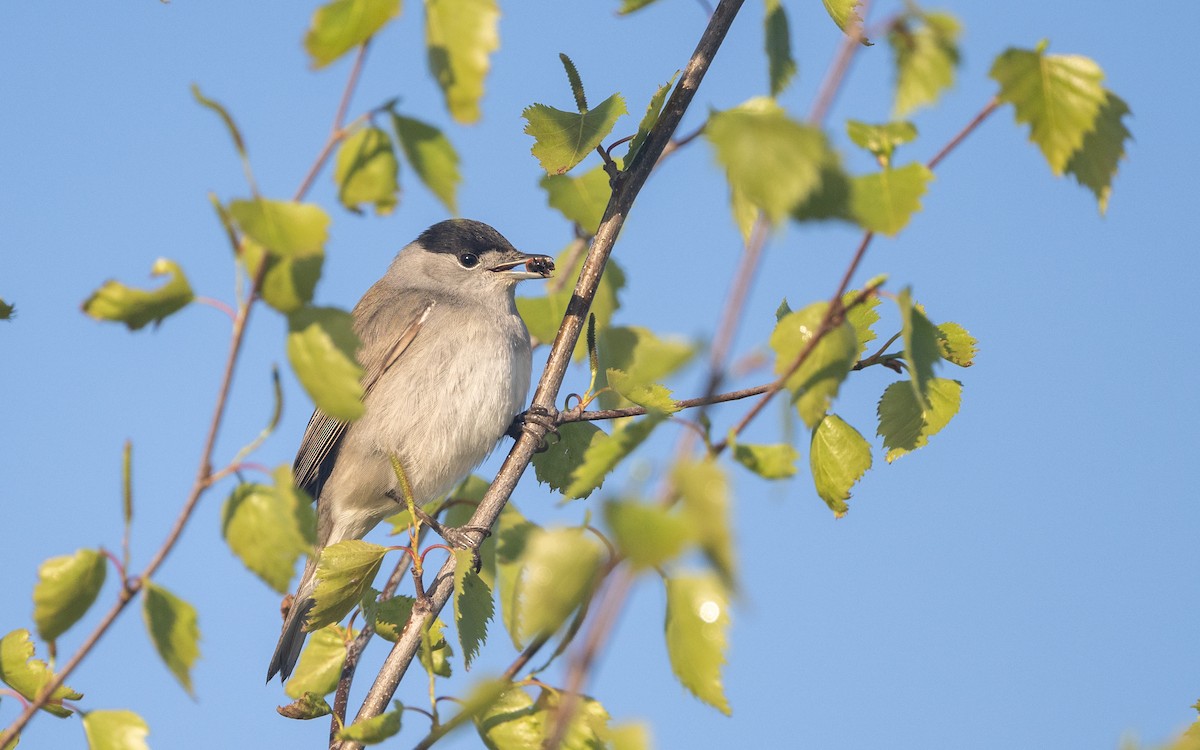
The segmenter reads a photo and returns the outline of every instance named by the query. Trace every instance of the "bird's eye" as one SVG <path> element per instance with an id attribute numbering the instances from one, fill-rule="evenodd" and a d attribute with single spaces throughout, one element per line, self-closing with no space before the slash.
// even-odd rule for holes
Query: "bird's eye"
<path id="1" fill-rule="evenodd" d="M 468 269 L 476 266 L 479 262 L 478 256 L 469 252 L 465 252 L 458 255 L 458 259 L 461 266 Z"/>

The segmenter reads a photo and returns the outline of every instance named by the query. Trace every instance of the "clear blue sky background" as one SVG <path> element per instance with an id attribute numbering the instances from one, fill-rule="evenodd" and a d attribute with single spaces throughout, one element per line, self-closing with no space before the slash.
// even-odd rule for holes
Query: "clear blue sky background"
<path id="1" fill-rule="evenodd" d="M 856 490 L 848 517 L 836 521 L 815 495 L 806 474 L 771 486 L 739 474 L 736 524 L 746 588 L 735 614 L 725 686 L 735 714 L 727 719 L 686 694 L 669 673 L 662 641 L 662 591 L 653 581 L 638 589 L 590 686 L 617 720 L 649 719 L 659 747 L 1108 748 L 1125 733 L 1160 742 L 1189 724 L 1200 689 L 1196 459 L 1196 359 L 1191 342 L 1196 256 L 1197 5 L 1018 0 L 1010 3 L 950 3 L 966 24 L 960 81 L 941 107 L 915 116 L 922 138 L 900 156 L 925 160 L 989 100 L 995 85 L 985 76 L 995 54 L 1049 37 L 1052 51 L 1091 55 L 1132 108 L 1134 137 L 1106 219 L 1075 183 L 1055 178 L 1004 108 L 947 161 L 908 231 L 874 245 L 857 281 L 888 271 L 893 291 L 911 283 L 935 319 L 959 321 L 982 341 L 978 364 L 966 372 L 963 411 L 929 447 L 888 467 L 881 460 Z M 242 127 L 264 193 L 290 197 L 325 138 L 349 63 L 311 73 L 299 43 L 314 3 L 7 3 L 0 7 L 0 144 L 0 298 L 17 303 L 19 318 L 0 327 L 1 632 L 30 625 L 36 567 L 45 557 L 120 541 L 119 458 L 124 439 L 135 442 L 135 565 L 144 564 L 165 534 L 191 483 L 229 332 L 221 314 L 198 305 L 138 335 L 83 317 L 78 304 L 107 277 L 142 285 L 155 257 L 179 260 L 199 293 L 229 299 L 233 277 L 228 249 L 205 195 L 247 194 L 227 133 L 188 93 L 192 81 L 228 106 Z M 685 63 L 706 20 L 698 2 L 667 0 L 632 18 L 615 18 L 615 2 L 563 3 L 507 2 L 480 126 L 452 125 L 424 68 L 419 4 L 412 2 L 373 46 L 354 112 L 400 95 L 402 111 L 445 126 L 463 158 L 462 214 L 492 223 L 523 249 L 557 253 L 571 235 L 567 222 L 546 206 L 519 112 L 533 101 L 571 108 L 557 52 L 572 55 L 594 100 L 619 90 L 639 116 L 654 88 Z M 225 549 L 217 521 L 228 483 L 207 497 L 160 580 L 199 609 L 203 638 L 193 701 L 171 679 L 147 640 L 139 613 L 131 609 L 71 680 L 90 708 L 132 708 L 148 720 L 153 748 L 321 747 L 328 724 L 288 722 L 274 714 L 283 692 L 261 682 L 278 631 L 277 598 Z M 709 335 L 740 249 L 709 147 L 698 141 L 656 173 L 636 205 L 615 254 L 631 278 L 618 321 L 701 338 Z M 314 194 L 335 216 L 319 302 L 350 307 L 398 249 L 445 212 L 407 171 L 401 208 L 389 219 L 358 218 L 335 207 L 328 173 Z M 799 305 L 829 295 L 857 240 L 848 229 L 788 227 L 772 241 L 739 337 L 739 355 L 765 341 L 781 297 Z M 748 1 L 682 129 L 766 89 L 761 3 Z M 225 459 L 260 429 L 270 409 L 269 364 L 283 361 L 283 322 L 267 310 L 256 316 L 217 456 Z M 801 74 L 783 103 L 804 114 L 839 37 L 818 2 L 787 2 Z M 890 54 L 882 44 L 861 52 L 830 120 L 887 118 Z M 285 419 L 258 457 L 270 466 L 290 461 L 311 407 L 288 374 Z M 854 375 L 836 408 L 868 436 L 887 371 Z M 39 716 L 21 747 L 82 747 L 80 724 Z M 515 498 L 538 521 L 579 517 L 529 478 Z M 480 672 L 499 669 L 512 657 L 498 628 Z M 758 424 L 754 439 L 777 439 L 781 422 L 776 409 Z M 60 641 L 69 654 L 98 618 L 96 611 Z M 424 678 L 414 673 L 399 697 L 422 706 Z M 424 719 L 408 713 L 400 747 L 424 734 Z M 700 376 L 691 372 L 671 383 L 682 396 L 696 392 Z M 646 459 L 662 454 L 677 434 L 665 428 Z M 742 413 L 737 405 L 716 413 L 719 430 Z M 0 723 L 12 721 L 18 704 L 0 702 Z M 469 731 L 443 744 L 476 747 Z M 586 377 L 574 372 L 566 387 L 582 391 Z"/>

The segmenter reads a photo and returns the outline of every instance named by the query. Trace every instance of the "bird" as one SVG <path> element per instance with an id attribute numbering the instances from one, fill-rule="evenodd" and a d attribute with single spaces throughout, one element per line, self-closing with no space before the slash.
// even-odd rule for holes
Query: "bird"
<path id="1" fill-rule="evenodd" d="M 477 220 L 451 219 L 432 225 L 399 251 L 383 276 L 365 293 L 352 312 L 354 328 L 361 342 L 357 354 L 362 370 L 364 413 L 351 423 L 314 411 L 301 441 L 293 467 L 295 484 L 316 500 L 316 544 L 284 619 L 282 632 L 268 669 L 268 683 L 278 672 L 285 681 L 294 669 L 306 636 L 306 618 L 314 604 L 317 560 L 322 549 L 342 541 L 361 538 L 383 519 L 407 507 L 392 461 L 398 459 L 417 507 L 443 495 L 480 463 L 516 422 L 527 397 L 531 371 L 531 343 L 528 331 L 515 306 L 515 287 L 523 280 L 551 277 L 555 263 L 547 256 L 520 252 L 494 228 Z"/>

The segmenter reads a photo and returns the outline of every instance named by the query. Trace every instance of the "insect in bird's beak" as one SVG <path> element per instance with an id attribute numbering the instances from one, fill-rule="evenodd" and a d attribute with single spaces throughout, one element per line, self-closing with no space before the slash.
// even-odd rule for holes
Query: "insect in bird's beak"
<path id="1" fill-rule="evenodd" d="M 549 278 L 555 269 L 554 261 L 550 257 L 542 255 L 526 255 L 519 259 L 497 265 L 490 269 L 493 272 L 503 273 L 507 275 L 521 279 Z"/>

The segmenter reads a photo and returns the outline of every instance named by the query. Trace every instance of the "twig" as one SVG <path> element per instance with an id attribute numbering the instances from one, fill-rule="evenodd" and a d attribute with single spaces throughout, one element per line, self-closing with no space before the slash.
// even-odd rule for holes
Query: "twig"
<path id="1" fill-rule="evenodd" d="M 862 42 L 862 24 L 856 22 L 845 29 L 845 33 L 831 66 L 820 86 L 808 119 L 812 124 L 822 124 L 836 96 L 842 88 L 842 82 L 856 53 Z M 870 0 L 862 0 L 857 9 L 859 15 L 865 22 L 870 8 Z"/>
<path id="2" fill-rule="evenodd" d="M 981 111 L 932 158 L 925 165 L 931 170 L 935 168 L 969 135 L 1000 106 L 1001 102 L 994 97 Z"/>
<path id="3" fill-rule="evenodd" d="M 298 188 L 293 200 L 298 201 L 304 197 L 335 147 L 346 135 L 344 124 L 350 101 L 360 76 L 370 42 L 369 39 L 359 47 L 340 100 L 328 138 Z"/>

